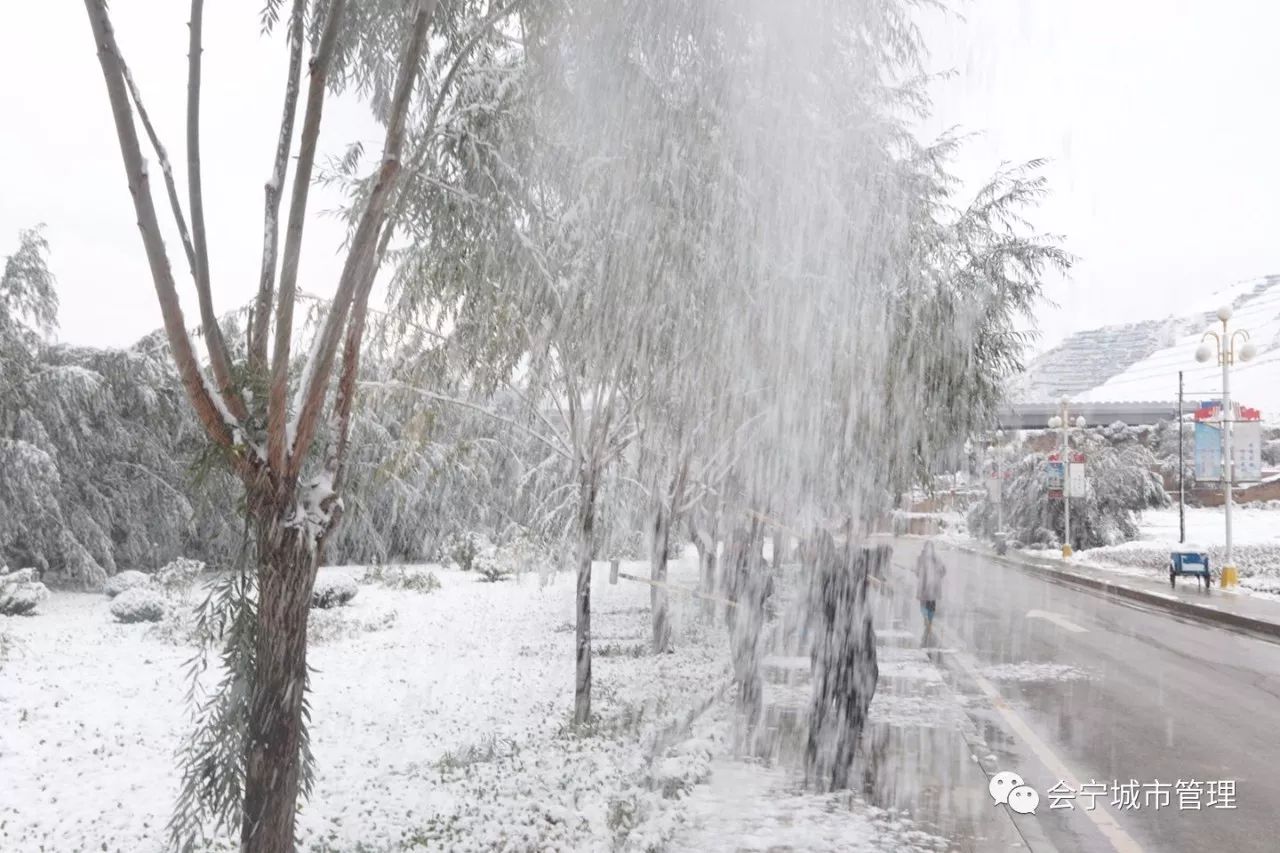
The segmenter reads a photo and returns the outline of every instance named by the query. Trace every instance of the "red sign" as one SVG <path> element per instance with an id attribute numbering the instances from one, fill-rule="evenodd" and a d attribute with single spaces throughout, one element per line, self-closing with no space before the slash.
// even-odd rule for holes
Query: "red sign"
<path id="1" fill-rule="evenodd" d="M 1221 406 L 1220 401 L 1208 401 L 1203 403 L 1195 410 L 1194 417 L 1196 421 L 1219 420 Z M 1237 402 L 1232 405 L 1236 421 L 1261 421 L 1261 412 L 1257 409 L 1241 405 Z"/>

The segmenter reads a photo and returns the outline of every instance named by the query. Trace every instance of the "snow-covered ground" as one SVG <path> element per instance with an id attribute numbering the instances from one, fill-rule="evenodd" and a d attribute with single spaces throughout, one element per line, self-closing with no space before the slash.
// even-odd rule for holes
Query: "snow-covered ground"
<path id="1" fill-rule="evenodd" d="M 1169 553 L 1177 548 L 1209 552 L 1211 568 L 1221 567 L 1225 552 L 1224 512 L 1222 508 L 1186 507 L 1186 542 L 1179 544 L 1179 515 L 1177 507 L 1146 511 L 1141 518 L 1139 539 L 1128 543 L 1080 552 L 1079 559 L 1093 566 L 1146 576 L 1167 577 Z M 1232 512 L 1233 535 L 1233 556 L 1239 571 L 1241 589 L 1270 596 L 1280 593 L 1280 509 L 1236 505 Z"/>
<path id="2" fill-rule="evenodd" d="M 425 594 L 363 582 L 349 607 L 312 613 L 312 742 L 317 760 L 317 787 L 298 818 L 303 849 L 311 851 L 576 851 L 697 849 L 708 831 L 727 844 L 742 827 L 715 805 L 731 791 L 774 790 L 775 780 L 753 765 L 731 764 L 728 645 L 721 624 L 702 624 L 695 604 L 674 596 L 675 653 L 649 655 L 649 589 L 635 582 L 608 583 L 608 568 L 599 565 L 593 582 L 595 724 L 586 735 L 569 731 L 573 677 L 573 576 L 563 573 L 544 584 L 533 574 L 496 584 L 478 582 L 476 575 L 433 567 L 442 588 Z M 0 626 L 12 647 L 0 673 L 0 851 L 160 851 L 180 778 L 175 755 L 190 724 L 184 697 L 192 648 L 161 638 L 152 626 L 114 622 L 105 596 L 58 592 L 33 617 L 4 619 Z M 791 837 L 844 838 L 840 850 L 899 850 L 911 827 L 854 800 L 832 817 L 833 802 L 792 790 L 775 809 Z M 688 559 L 672 567 L 672 582 L 694 586 L 697 566 Z M 207 849 L 232 850 L 235 845 L 223 837 Z M 893 710 L 892 690 L 873 709 Z M 702 786 L 718 768 L 718 784 Z"/>
<path id="3" fill-rule="evenodd" d="M 681 775 L 677 788 L 706 776 L 710 751 L 694 749 L 673 763 L 660 752 L 651 767 L 649 749 L 655 733 L 726 680 L 727 642 L 678 614 L 675 654 L 648 656 L 648 589 L 636 583 L 607 584 L 607 567 L 596 571 L 594 607 L 596 730 L 590 737 L 568 731 L 573 689 L 573 579 L 564 573 L 542 588 L 536 575 L 498 584 L 477 582 L 475 575 L 435 568 L 443 588 L 427 595 L 364 584 L 350 607 L 323 613 L 325 641 L 312 647 L 312 741 L 318 764 L 317 788 L 299 817 L 305 849 L 606 850 L 616 838 L 659 839 L 669 833 L 679 802 L 646 785 L 653 774 Z M 147 624 L 121 625 L 110 617 L 105 596 L 56 593 L 35 616 L 4 623 L 17 648 L 3 665 L 0 702 L 0 850 L 159 851 L 179 780 L 174 755 L 189 724 L 183 699 L 190 649 L 156 638 Z"/>

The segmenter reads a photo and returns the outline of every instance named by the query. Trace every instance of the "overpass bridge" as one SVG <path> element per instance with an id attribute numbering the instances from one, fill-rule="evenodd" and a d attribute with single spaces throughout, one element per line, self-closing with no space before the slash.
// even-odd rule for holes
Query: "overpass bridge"
<path id="1" fill-rule="evenodd" d="M 1150 426 L 1162 421 L 1176 420 L 1178 408 L 1178 401 L 1077 402 L 1073 401 L 1070 408 L 1071 417 L 1082 415 L 1090 425 L 1097 426 L 1109 425 L 1118 421 L 1130 426 Z M 999 426 L 1006 429 L 1046 429 L 1049 418 L 1057 414 L 1059 407 L 1057 402 L 1025 402 L 1006 405 L 999 410 L 998 417 Z M 1183 413 L 1195 411 L 1195 401 L 1187 400 L 1183 403 Z"/>

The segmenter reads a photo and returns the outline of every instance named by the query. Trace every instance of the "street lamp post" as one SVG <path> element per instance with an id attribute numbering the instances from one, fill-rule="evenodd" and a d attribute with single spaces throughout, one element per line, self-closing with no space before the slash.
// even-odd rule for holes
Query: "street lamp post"
<path id="1" fill-rule="evenodd" d="M 1234 586 L 1239 580 L 1233 558 L 1232 537 L 1232 510 L 1233 500 L 1232 489 L 1234 466 L 1232 455 L 1232 423 L 1230 395 L 1230 368 L 1238 357 L 1240 362 L 1249 362 L 1256 354 L 1256 346 L 1250 341 L 1248 332 L 1240 328 L 1230 333 L 1228 325 L 1232 315 L 1232 308 L 1227 304 L 1218 309 L 1217 316 L 1221 324 L 1221 332 L 1211 330 L 1205 333 L 1195 355 L 1197 362 L 1206 363 L 1215 355 L 1222 370 L 1222 396 L 1220 410 L 1220 421 L 1222 456 L 1222 476 L 1224 499 L 1225 533 L 1225 558 L 1221 573 L 1221 586 L 1226 587 Z M 1238 356 L 1235 347 L 1237 336 L 1243 341 Z M 1208 343 L 1209 337 L 1214 339 L 1214 347 Z"/>
<path id="2" fill-rule="evenodd" d="M 1064 558 L 1072 557 L 1070 513 L 1070 464 L 1069 432 L 1072 426 L 1082 430 L 1086 425 L 1086 419 L 1082 416 L 1077 417 L 1074 422 L 1070 419 L 1069 410 L 1070 402 L 1068 397 L 1063 396 L 1060 401 L 1059 414 L 1050 418 L 1048 424 L 1051 429 L 1062 429 L 1061 456 L 1063 469 L 1064 533 L 1062 552 Z"/>

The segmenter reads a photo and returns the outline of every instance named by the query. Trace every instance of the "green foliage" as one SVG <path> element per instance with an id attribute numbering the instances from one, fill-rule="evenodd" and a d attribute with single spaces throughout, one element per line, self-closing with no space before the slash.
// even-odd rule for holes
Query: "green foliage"
<path id="1" fill-rule="evenodd" d="M 168 828 L 170 845 L 180 851 L 195 851 L 214 834 L 237 831 L 243 803 L 246 737 L 256 651 L 256 573 L 243 567 L 218 579 L 196 611 L 194 634 L 199 649 L 188 663 L 189 687 L 186 698 L 194 713 L 195 725 L 178 754 L 182 775 L 179 793 Z M 216 648 L 223 674 L 212 693 L 205 692 L 202 682 Z M 310 790 L 310 748 L 304 750 L 304 788 Z"/>

